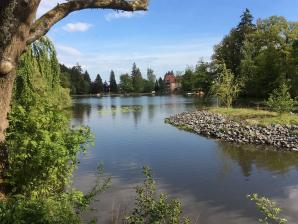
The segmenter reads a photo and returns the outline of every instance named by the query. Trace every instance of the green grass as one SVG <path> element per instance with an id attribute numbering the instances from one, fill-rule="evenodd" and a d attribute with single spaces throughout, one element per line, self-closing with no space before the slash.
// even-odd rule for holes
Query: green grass
<path id="1" fill-rule="evenodd" d="M 249 124 L 255 124 L 265 126 L 272 124 L 291 125 L 296 124 L 294 125 L 298 125 L 298 115 L 296 114 L 285 113 L 283 114 L 279 114 L 275 112 L 269 112 L 271 111 L 253 109 L 239 108 L 209 108 L 208 110 L 211 112 L 227 115 L 230 119 L 237 121 L 244 121 L 248 123 Z"/>

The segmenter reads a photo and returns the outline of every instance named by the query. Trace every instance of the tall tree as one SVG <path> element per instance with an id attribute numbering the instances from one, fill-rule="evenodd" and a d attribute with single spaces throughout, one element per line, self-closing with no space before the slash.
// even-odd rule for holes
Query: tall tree
<path id="1" fill-rule="evenodd" d="M 3 185 L 5 162 L 7 159 L 7 150 L 4 143 L 5 137 L 5 131 L 8 125 L 7 115 L 10 109 L 13 85 L 16 75 L 16 69 L 19 58 L 30 44 L 47 33 L 53 25 L 74 11 L 90 8 L 99 8 L 129 11 L 142 10 L 147 10 L 148 2 L 147 0 L 136 0 L 132 1 L 120 0 L 74 0 L 59 4 L 40 18 L 36 20 L 36 13 L 41 0 L 1 0 L 0 5 L 0 106 L 0 184 L 0 192 L 4 192 Z"/>
<path id="2" fill-rule="evenodd" d="M 191 68 L 187 68 L 184 75 L 182 77 L 182 90 L 186 92 L 188 91 L 192 91 L 194 90 L 194 86 L 195 82 L 194 83 L 195 77 L 193 70 Z"/>
<path id="3" fill-rule="evenodd" d="M 118 93 L 118 87 L 116 82 L 115 75 L 114 71 L 112 70 L 110 74 L 110 91 L 113 93 Z"/>
<path id="4" fill-rule="evenodd" d="M 107 82 L 106 80 L 103 85 L 104 91 L 104 93 L 109 93 L 110 91 L 110 87 L 108 83 Z"/>
<path id="5" fill-rule="evenodd" d="M 211 85 L 213 77 L 213 75 L 211 71 L 210 64 L 203 61 L 200 61 L 196 66 L 194 73 L 195 77 L 194 83 L 194 87 L 195 89 L 199 89 L 205 92 L 205 93 L 209 92 Z"/>
<path id="6" fill-rule="evenodd" d="M 83 94 L 90 94 L 91 92 L 91 81 L 90 76 L 87 70 L 86 70 L 84 74 L 83 75 L 83 84 L 82 82 L 83 86 Z"/>
<path id="7" fill-rule="evenodd" d="M 94 94 L 102 93 L 104 91 L 102 79 L 100 75 L 98 73 L 96 77 L 96 78 L 92 84 L 92 89 L 91 93 Z"/>
<path id="8" fill-rule="evenodd" d="M 290 91 L 293 96 L 297 96 L 298 63 L 297 50 L 298 30 L 298 22 L 289 22 L 283 17 L 272 16 L 272 17 L 262 20 L 258 20 L 256 31 L 248 36 L 248 38 L 243 49 L 244 55 L 241 65 L 241 69 L 242 77 L 245 77 L 245 94 L 249 96 L 263 98 L 267 98 L 272 91 L 280 86 L 284 83 L 291 87 Z"/>
<path id="9" fill-rule="evenodd" d="M 134 62 L 132 69 L 132 73 L 131 75 L 133 83 L 134 92 L 139 93 L 143 92 L 144 84 L 141 72 L 139 68 L 137 67 L 135 63 Z"/>
<path id="10" fill-rule="evenodd" d="M 133 87 L 132 78 L 128 75 L 130 74 L 124 74 L 120 76 L 120 87 L 122 92 L 125 93 L 129 93 L 133 92 Z"/>
<path id="11" fill-rule="evenodd" d="M 231 30 L 229 34 L 225 37 L 219 45 L 215 46 L 215 52 L 212 58 L 220 63 L 225 63 L 228 69 L 229 69 L 233 72 L 237 78 L 240 74 L 240 64 L 243 57 L 242 51 L 246 37 L 255 30 L 255 24 L 253 24 L 253 16 L 247 8 L 241 16 L 241 20 L 237 26 Z"/>
<path id="12" fill-rule="evenodd" d="M 147 89 L 149 89 L 145 92 L 150 92 L 154 90 L 155 83 L 156 79 L 156 75 L 155 75 L 153 70 L 149 68 L 147 70 L 147 82 L 148 80 Z"/>
<path id="13" fill-rule="evenodd" d="M 160 77 L 158 81 L 159 93 L 165 93 L 165 87 L 166 89 L 165 85 L 164 80 Z"/>

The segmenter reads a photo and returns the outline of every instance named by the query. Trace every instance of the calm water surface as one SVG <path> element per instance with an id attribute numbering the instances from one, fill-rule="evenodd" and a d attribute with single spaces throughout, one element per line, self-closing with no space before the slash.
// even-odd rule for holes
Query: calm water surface
<path id="1" fill-rule="evenodd" d="M 97 217 L 100 223 L 111 223 L 111 219 L 121 213 L 131 209 L 135 195 L 135 186 L 143 181 L 141 170 L 144 165 L 149 165 L 152 169 L 160 190 L 166 192 L 172 197 L 180 198 L 184 207 L 184 215 L 188 216 L 196 223 L 216 224 L 221 223 L 257 223 L 256 212 L 252 203 L 245 198 L 247 194 L 254 192 L 267 196 L 276 200 L 283 209 L 290 223 L 298 223 L 298 153 L 284 153 L 269 151 L 262 148 L 224 143 L 179 130 L 163 122 L 168 116 L 185 111 L 192 111 L 202 107 L 203 103 L 198 99 L 179 96 L 167 96 L 157 97 L 144 96 L 142 97 L 128 97 L 78 98 L 74 99 L 73 118 L 72 124 L 84 124 L 89 126 L 96 137 L 95 144 L 86 154 L 81 156 L 81 162 L 74 178 L 74 183 L 76 187 L 84 191 L 90 190 L 94 184 L 97 164 L 104 163 L 105 175 L 112 176 L 112 187 L 92 204 L 93 211 L 87 213 L 84 218 Z"/>

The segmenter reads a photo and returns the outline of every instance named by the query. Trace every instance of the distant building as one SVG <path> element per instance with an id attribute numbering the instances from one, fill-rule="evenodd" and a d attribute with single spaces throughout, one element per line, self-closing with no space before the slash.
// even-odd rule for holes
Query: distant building
<path id="1" fill-rule="evenodd" d="M 169 71 L 171 72 L 167 72 L 164 77 L 165 88 L 167 93 L 174 93 L 180 90 L 181 86 L 180 79 L 175 76 L 173 71 Z"/>

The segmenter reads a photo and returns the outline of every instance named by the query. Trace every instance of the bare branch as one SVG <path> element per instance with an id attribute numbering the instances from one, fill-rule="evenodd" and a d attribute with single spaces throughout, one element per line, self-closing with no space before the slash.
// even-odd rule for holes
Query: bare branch
<path id="1" fill-rule="evenodd" d="M 73 0 L 66 3 L 59 4 L 54 8 L 46 13 L 40 18 L 32 24 L 29 37 L 26 44 L 29 44 L 46 34 L 53 25 L 58 22 L 72 12 L 85 9 L 90 9 L 94 8 L 101 9 L 110 9 L 128 11 L 136 11 L 141 10 L 146 11 L 148 6 L 148 0 L 90 0 Z"/>

